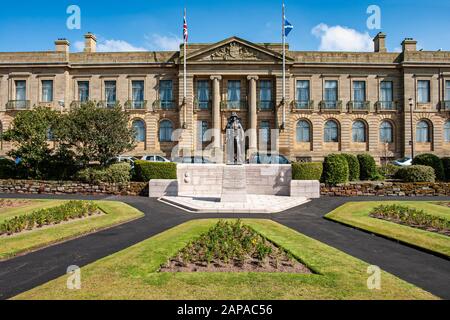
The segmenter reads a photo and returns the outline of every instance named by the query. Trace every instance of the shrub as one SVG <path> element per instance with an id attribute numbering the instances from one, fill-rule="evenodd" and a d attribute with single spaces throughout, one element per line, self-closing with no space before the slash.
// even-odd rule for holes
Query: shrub
<path id="1" fill-rule="evenodd" d="M 177 168 L 176 163 L 151 162 L 144 161 L 135 161 L 135 174 L 134 181 L 145 182 L 156 179 L 177 179 Z"/>
<path id="2" fill-rule="evenodd" d="M 323 175 L 322 179 L 325 184 L 334 185 L 348 182 L 349 178 L 349 167 L 346 159 L 344 156 L 337 154 L 331 154 L 325 158 L 323 166 Z"/>
<path id="3" fill-rule="evenodd" d="M 392 164 L 386 164 L 376 168 L 379 174 L 385 177 L 389 178 L 393 178 L 397 175 L 397 171 L 401 168 Z"/>
<path id="4" fill-rule="evenodd" d="M 405 182 L 435 182 L 436 177 L 435 172 L 433 168 L 428 166 L 414 165 L 408 167 L 400 168 L 397 173 L 396 178 L 403 180 Z"/>
<path id="5" fill-rule="evenodd" d="M 323 164 L 321 163 L 316 162 L 312 162 L 310 163 L 293 163 L 292 166 L 292 172 L 293 180 L 320 180 L 322 176 L 323 170 Z"/>
<path id="6" fill-rule="evenodd" d="M 432 167 L 435 171 L 436 179 L 439 181 L 443 181 L 445 180 L 445 176 L 444 167 L 442 162 L 440 158 L 433 154 L 423 154 L 416 156 L 413 160 L 413 165 L 420 165 Z"/>
<path id="7" fill-rule="evenodd" d="M 450 181 L 450 157 L 441 158 L 444 169 L 445 179 L 446 181 Z"/>
<path id="8" fill-rule="evenodd" d="M 342 154 L 342 156 L 344 156 L 348 164 L 349 168 L 349 180 L 352 181 L 358 181 L 360 178 L 360 165 L 357 157 L 353 155 L 349 154 Z"/>
<path id="9" fill-rule="evenodd" d="M 124 184 L 128 183 L 131 179 L 131 166 L 127 163 L 118 163 L 110 166 L 106 168 L 96 167 L 90 167 L 82 170 L 77 173 L 76 178 L 79 181 L 92 184 L 102 183 L 113 183 Z"/>
<path id="10" fill-rule="evenodd" d="M 378 180 L 379 178 L 378 171 L 377 173 L 376 163 L 374 159 L 371 155 L 367 154 L 361 154 L 357 156 L 360 166 L 360 179 L 364 181 L 374 180 Z"/>
<path id="11" fill-rule="evenodd" d="M 15 170 L 15 163 L 11 160 L 3 158 L 1 158 L 0 161 L 0 179 L 11 179 L 15 178 L 16 173 Z"/>

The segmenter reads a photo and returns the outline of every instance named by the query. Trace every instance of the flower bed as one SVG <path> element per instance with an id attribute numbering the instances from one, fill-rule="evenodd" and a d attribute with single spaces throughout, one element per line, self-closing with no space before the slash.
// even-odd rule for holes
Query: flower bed
<path id="1" fill-rule="evenodd" d="M 370 214 L 371 217 L 389 221 L 408 226 L 432 232 L 434 232 L 450 236 L 450 220 L 438 216 L 427 214 L 424 210 L 419 210 L 405 206 L 395 205 L 380 205 L 372 210 Z"/>
<path id="2" fill-rule="evenodd" d="M 85 218 L 91 216 L 103 213 L 99 209 L 97 205 L 92 202 L 75 201 L 71 201 L 62 205 L 52 208 L 38 210 L 31 213 L 14 217 L 5 221 L 0 224 L 0 236 L 4 235 L 8 236 L 25 231 L 29 231 L 47 226 L 58 224 L 72 220 Z"/>
<path id="3" fill-rule="evenodd" d="M 173 258 L 168 261 L 165 265 L 161 266 L 160 272 L 274 272 L 297 273 L 311 273 L 310 270 L 296 259 L 289 253 L 268 241 L 259 234 L 249 227 L 244 225 L 239 221 L 232 223 L 221 221 L 198 239 L 190 243 Z"/>

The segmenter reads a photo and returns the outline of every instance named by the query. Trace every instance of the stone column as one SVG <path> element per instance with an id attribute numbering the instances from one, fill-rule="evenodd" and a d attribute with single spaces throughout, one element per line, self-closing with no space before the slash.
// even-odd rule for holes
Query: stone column
<path id="1" fill-rule="evenodd" d="M 220 82 L 222 78 L 221 76 L 210 76 L 213 83 L 212 88 L 212 110 L 213 126 L 214 134 L 213 132 L 214 140 L 214 149 L 220 149 L 221 145 L 221 116 L 220 107 L 221 99 L 220 86 Z"/>
<path id="2" fill-rule="evenodd" d="M 256 152 L 258 151 L 257 142 L 257 84 L 258 76 L 248 76 L 247 78 L 249 81 L 249 129 L 248 127 L 249 133 L 249 154 Z"/>

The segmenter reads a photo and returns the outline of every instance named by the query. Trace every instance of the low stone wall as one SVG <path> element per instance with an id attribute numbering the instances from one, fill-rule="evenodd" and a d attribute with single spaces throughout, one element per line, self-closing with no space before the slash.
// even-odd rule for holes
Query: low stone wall
<path id="1" fill-rule="evenodd" d="M 450 183 L 413 183 L 391 182 L 362 182 L 358 183 L 351 183 L 332 187 L 330 186 L 321 185 L 321 194 L 324 196 L 393 196 L 403 197 L 407 196 L 411 197 L 426 196 L 450 196 Z"/>
<path id="2" fill-rule="evenodd" d="M 319 181 L 309 180 L 292 180 L 291 183 L 290 192 L 290 196 L 293 197 L 304 197 L 310 199 L 315 199 L 320 198 L 320 183 Z"/>
<path id="3" fill-rule="evenodd" d="M 178 181 L 176 180 L 151 180 L 149 183 L 149 197 L 152 198 L 159 198 L 165 196 L 178 196 Z"/>
<path id="4" fill-rule="evenodd" d="M 100 195 L 104 194 L 113 195 L 144 196 L 148 196 L 148 183 L 132 182 L 123 185 L 119 184 L 114 184 L 104 183 L 93 185 L 70 181 L 42 181 L 20 180 L 0 180 L 0 193 L 11 193 L 34 194 L 79 194 Z"/>

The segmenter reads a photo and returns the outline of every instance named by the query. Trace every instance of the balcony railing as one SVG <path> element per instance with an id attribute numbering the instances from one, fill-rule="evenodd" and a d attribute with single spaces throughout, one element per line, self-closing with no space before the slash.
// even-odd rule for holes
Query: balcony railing
<path id="1" fill-rule="evenodd" d="M 7 102 L 6 106 L 6 110 L 8 111 L 12 111 L 29 110 L 30 108 L 30 100 L 11 100 Z"/>
<path id="2" fill-rule="evenodd" d="M 147 100 L 128 100 L 125 104 L 125 110 L 146 110 L 147 108 Z"/>
<path id="3" fill-rule="evenodd" d="M 442 101 L 441 106 L 441 111 L 450 111 L 450 100 L 446 100 L 448 101 Z"/>
<path id="4" fill-rule="evenodd" d="M 243 100 L 239 101 L 222 101 L 221 104 L 221 110 L 224 111 L 235 111 L 248 110 L 248 105 L 247 101 Z"/>
<path id="5" fill-rule="evenodd" d="M 324 100 L 320 102 L 320 110 L 324 112 L 331 111 L 329 112 L 338 111 L 342 111 L 342 101 L 326 101 Z"/>
<path id="6" fill-rule="evenodd" d="M 173 111 L 177 109 L 176 106 L 175 101 L 173 100 L 156 100 L 153 104 L 153 110 L 156 111 L 164 110 L 169 111 Z"/>
<path id="7" fill-rule="evenodd" d="M 292 111 L 312 111 L 314 107 L 314 101 L 310 100 L 308 101 L 293 101 L 293 107 Z"/>
<path id="8" fill-rule="evenodd" d="M 270 100 L 265 100 L 267 101 L 258 101 L 257 104 L 258 111 L 263 111 L 261 112 L 268 111 L 273 111 L 274 109 L 274 105 L 275 105 L 274 101 Z"/>
<path id="9" fill-rule="evenodd" d="M 207 111 L 211 110 L 212 106 L 212 102 L 210 100 L 206 101 L 200 101 L 196 98 L 194 98 L 194 111 L 198 112 L 201 111 Z"/>
<path id="10" fill-rule="evenodd" d="M 378 101 L 376 104 L 376 108 L 377 112 L 384 111 L 398 111 L 398 106 L 397 102 L 393 101 Z"/>
<path id="11" fill-rule="evenodd" d="M 100 101 L 97 103 L 97 107 L 102 108 L 113 108 L 118 106 L 119 105 L 119 101 L 110 101 L 102 100 L 104 101 Z"/>
<path id="12" fill-rule="evenodd" d="M 349 109 L 349 112 L 369 112 L 370 110 L 370 102 L 368 101 L 350 101 L 348 105 Z"/>

